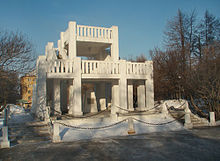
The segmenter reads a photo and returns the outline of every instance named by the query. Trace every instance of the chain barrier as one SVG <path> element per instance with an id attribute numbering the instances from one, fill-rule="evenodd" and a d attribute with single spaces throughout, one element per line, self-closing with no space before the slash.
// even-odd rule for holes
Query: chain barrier
<path id="1" fill-rule="evenodd" d="M 180 109 L 178 108 L 180 108 L 187 103 L 185 102 L 177 108 L 174 107 L 175 112 L 176 111 L 180 111 Z M 166 102 L 165 104 L 169 112 L 170 109 L 172 109 L 170 108 L 174 106 L 169 107 Z"/>
<path id="2" fill-rule="evenodd" d="M 80 129 L 95 130 L 109 128 L 113 126 L 115 126 L 124 122 L 129 119 L 127 118 L 125 119 L 124 119 L 120 121 L 113 124 L 108 125 L 99 127 L 83 127 L 71 125 L 68 125 L 64 123 L 58 122 L 53 122 L 70 128 Z M 148 122 L 138 119 L 131 117 L 132 119 L 141 123 L 143 123 L 147 125 L 159 126 L 169 124 L 174 122 L 177 121 L 181 120 L 182 118 L 185 114 L 184 114 L 179 117 L 173 120 L 167 122 L 159 123 L 152 123 Z M 183 104 L 178 107 L 178 108 L 182 107 L 185 103 L 183 103 Z M 155 108 L 159 106 L 160 104 L 156 106 L 153 107 Z M 51 124 L 53 125 L 52 121 L 50 119 Z M 171 108 L 168 108 L 168 112 L 169 110 Z M 55 110 L 53 110 L 56 112 L 59 112 Z M 168 106 L 167 104 L 164 105 Z"/>
<path id="3" fill-rule="evenodd" d="M 119 124 L 126 121 L 127 120 L 129 119 L 127 118 L 123 120 L 115 123 L 113 124 L 108 125 L 99 127 L 81 127 L 72 125 L 68 125 L 64 123 L 58 122 L 54 122 L 60 124 L 67 127 L 79 129 L 85 129 L 89 130 L 102 129 L 108 128 Z"/>
<path id="4" fill-rule="evenodd" d="M 174 118 L 176 117 L 174 116 L 173 115 L 170 111 L 170 110 L 172 106 L 170 107 L 165 103 L 166 106 L 170 115 Z M 174 120 L 179 121 L 183 119 L 181 118 L 185 116 L 185 115 L 185 113 L 183 114 L 179 117 Z M 181 108 L 184 104 L 185 105 L 186 102 L 185 102 L 177 108 L 175 108 L 174 107 L 175 111 L 180 111 L 175 109 L 177 109 Z"/>
<path id="5" fill-rule="evenodd" d="M 165 102 L 166 107 L 168 110 L 168 111 L 173 118 L 175 118 L 171 112 L 170 111 L 170 110 L 172 106 L 170 108 Z M 175 111 L 181 111 L 179 110 L 175 110 L 180 108 L 184 105 L 185 105 L 186 102 L 185 102 L 177 108 L 174 108 Z M 182 117 L 181 118 L 186 114 L 184 113 Z"/>
<path id="6" fill-rule="evenodd" d="M 141 111 L 134 111 L 137 112 L 139 113 L 143 112 L 147 112 L 158 107 L 159 106 L 161 105 L 159 104 L 150 109 Z M 124 111 L 131 112 L 135 112 L 131 110 L 125 109 L 119 106 L 116 105 L 114 106 Z"/>
<path id="7" fill-rule="evenodd" d="M 186 114 L 183 115 L 178 118 L 167 122 L 159 123 L 151 123 L 147 122 L 134 118 L 133 119 L 139 122 L 149 125 L 154 125 L 155 126 L 156 125 L 157 126 L 169 124 L 179 120 L 181 120 L 181 118 Z"/>
<path id="8" fill-rule="evenodd" d="M 92 114 L 85 116 L 75 116 L 67 114 L 68 115 L 62 115 L 62 113 L 54 109 L 50 109 L 53 111 L 57 113 L 55 114 L 59 114 L 57 115 L 67 118 L 86 118 L 95 116 L 105 112 L 106 111 L 108 111 L 108 107 L 107 109 L 100 111 L 94 114 Z"/>

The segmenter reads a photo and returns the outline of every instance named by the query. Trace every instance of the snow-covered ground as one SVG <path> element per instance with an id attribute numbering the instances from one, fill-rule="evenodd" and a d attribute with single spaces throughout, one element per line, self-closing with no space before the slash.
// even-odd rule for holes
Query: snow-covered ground
<path id="1" fill-rule="evenodd" d="M 12 104 L 8 104 L 10 105 L 6 105 L 8 106 L 6 107 L 10 109 L 10 115 L 21 113 L 24 113 L 25 111 L 23 107 L 16 105 Z"/>
<path id="2" fill-rule="evenodd" d="M 32 118 L 30 114 L 25 112 L 24 108 L 20 106 L 12 104 L 8 104 L 7 106 L 8 112 L 8 121 L 11 122 L 20 123 L 24 123 L 28 121 L 30 121 L 31 117 Z M 3 122 L 4 118 L 0 118 L 0 128 L 1 126 L 1 122 Z M 3 123 L 2 124 L 3 126 Z"/>
<path id="3" fill-rule="evenodd" d="M 183 109 L 187 106 L 184 105 L 188 102 L 187 101 L 182 99 L 177 100 L 173 99 L 175 100 L 165 100 L 161 102 L 163 102 L 169 107 L 173 106 L 174 108 L 179 109 Z"/>

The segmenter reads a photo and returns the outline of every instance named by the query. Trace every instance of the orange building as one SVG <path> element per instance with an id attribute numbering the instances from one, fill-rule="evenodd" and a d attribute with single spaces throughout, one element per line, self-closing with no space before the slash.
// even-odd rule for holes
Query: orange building
<path id="1" fill-rule="evenodd" d="M 36 84 L 36 75 L 34 75 L 26 74 L 26 75 L 21 77 L 20 79 L 21 87 L 21 93 L 22 99 L 25 103 L 25 108 L 29 109 L 31 108 L 32 100 L 33 85 Z"/>

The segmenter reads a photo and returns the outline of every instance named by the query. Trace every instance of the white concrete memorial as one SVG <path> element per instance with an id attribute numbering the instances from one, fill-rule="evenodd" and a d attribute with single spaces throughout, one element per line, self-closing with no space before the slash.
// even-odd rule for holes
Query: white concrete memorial
<path id="1" fill-rule="evenodd" d="M 131 111 L 135 109 L 146 110 L 152 108 L 154 104 L 153 77 L 153 65 L 152 61 L 147 61 L 140 63 L 123 60 L 119 58 L 118 26 L 113 26 L 109 28 L 79 25 L 75 22 L 69 22 L 67 30 L 60 33 L 60 38 L 57 48 L 54 46 L 53 42 L 49 42 L 46 46 L 45 52 L 45 56 L 39 56 L 37 62 L 37 74 L 36 97 L 32 97 L 36 103 L 34 111 L 37 117 L 45 120 L 48 115 L 44 114 L 47 110 L 47 106 L 49 106 L 51 111 L 50 115 L 61 114 L 67 114 L 75 116 L 80 116 L 89 112 L 95 112 L 104 110 L 111 104 L 111 114 L 115 114 L 120 110 L 118 107 Z M 85 91 L 87 84 L 93 84 L 94 88 Z M 137 103 L 133 101 L 135 96 Z M 84 97 L 84 93 L 86 93 L 86 97 Z M 127 112 L 122 110 L 119 112 Z"/>

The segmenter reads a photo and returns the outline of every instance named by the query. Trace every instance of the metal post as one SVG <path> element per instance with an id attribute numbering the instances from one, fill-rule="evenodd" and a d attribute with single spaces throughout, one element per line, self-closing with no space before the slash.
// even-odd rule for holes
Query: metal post
<path id="1" fill-rule="evenodd" d="M 3 137 L 1 144 L 1 148 L 9 148 L 10 147 L 10 143 L 8 139 L 8 127 L 7 126 L 3 126 L 2 129 L 2 139 Z"/>
<path id="2" fill-rule="evenodd" d="M 7 107 L 5 107 L 4 112 L 4 121 L 3 125 L 6 126 L 7 126 L 8 118 L 8 111 Z"/>
<path id="3" fill-rule="evenodd" d="M 215 118 L 215 113 L 213 112 L 209 112 L 210 116 L 210 126 L 215 126 L 216 125 Z"/>
<path id="4" fill-rule="evenodd" d="M 52 142 L 60 142 L 61 140 L 59 134 L 59 124 L 55 123 L 53 125 L 53 133 Z"/>
<path id="5" fill-rule="evenodd" d="M 133 120 L 130 116 L 128 119 L 128 134 L 135 134 L 134 125 Z"/>
<path id="6" fill-rule="evenodd" d="M 188 129 L 191 129 L 193 126 L 191 122 L 191 120 L 190 113 L 185 113 L 185 120 L 184 127 Z"/>

